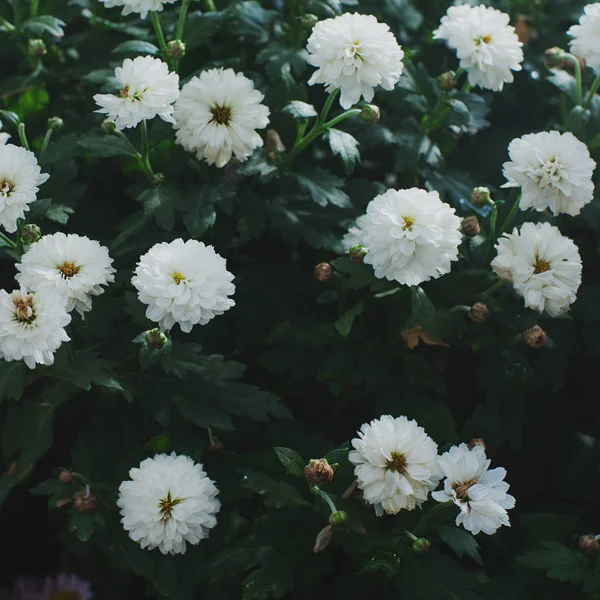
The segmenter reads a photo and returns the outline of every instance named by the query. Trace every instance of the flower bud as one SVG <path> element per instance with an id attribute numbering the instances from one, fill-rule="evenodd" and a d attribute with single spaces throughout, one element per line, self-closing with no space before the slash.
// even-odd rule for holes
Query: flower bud
<path id="1" fill-rule="evenodd" d="M 578 541 L 578 546 L 584 553 L 588 554 L 592 554 L 596 552 L 600 551 L 600 545 L 596 539 L 596 537 L 592 535 L 581 535 Z"/>
<path id="2" fill-rule="evenodd" d="M 73 476 L 71 470 L 63 468 L 62 468 L 59 473 L 59 479 L 61 483 L 66 484 L 70 484 L 73 480 Z"/>
<path id="3" fill-rule="evenodd" d="M 544 60 L 546 67 L 550 69 L 555 68 L 559 69 L 563 67 L 564 62 L 564 58 L 565 51 L 558 47 L 553 47 L 545 50 L 544 55 Z"/>
<path id="4" fill-rule="evenodd" d="M 305 480 L 310 484 L 317 484 L 330 483 L 334 476 L 334 469 L 328 462 L 326 459 L 311 459 L 304 469 Z"/>
<path id="5" fill-rule="evenodd" d="M 362 108 L 359 118 L 366 124 L 373 124 L 378 122 L 380 118 L 380 110 L 378 106 L 371 104 L 365 104 Z"/>
<path id="6" fill-rule="evenodd" d="M 41 236 L 41 230 L 38 225 L 31 223 L 33 224 L 26 224 L 21 231 L 21 240 L 25 243 L 30 245 L 39 240 Z"/>
<path id="7" fill-rule="evenodd" d="M 318 281 L 325 282 L 331 279 L 333 272 L 333 268 L 331 264 L 323 262 L 316 265 L 314 271 L 315 277 Z"/>
<path id="8" fill-rule="evenodd" d="M 73 494 L 73 505 L 75 509 L 79 512 L 88 513 L 94 511 L 98 503 L 97 496 L 88 489 L 83 489 Z"/>
<path id="9" fill-rule="evenodd" d="M 317 535 L 313 549 L 313 553 L 319 553 L 326 549 L 331 541 L 333 534 L 332 526 L 327 524 Z"/>
<path id="10" fill-rule="evenodd" d="M 477 187 L 473 189 L 471 196 L 471 202 L 477 206 L 484 206 L 488 204 L 491 199 L 491 194 L 489 188 L 485 187 Z"/>
<path id="11" fill-rule="evenodd" d="M 471 215 L 462 219 L 461 228 L 464 235 L 468 237 L 474 237 L 480 233 L 480 226 L 477 217 L 473 215 Z"/>
<path id="12" fill-rule="evenodd" d="M 427 539 L 422 537 L 413 541 L 411 548 L 413 553 L 418 554 L 423 554 L 428 552 L 431 546 L 431 542 Z"/>
<path id="13" fill-rule="evenodd" d="M 147 343 L 149 347 L 155 350 L 159 350 L 163 348 L 168 341 L 168 337 L 163 331 L 158 328 L 146 331 L 145 338 Z"/>
<path id="14" fill-rule="evenodd" d="M 111 121 L 107 119 L 107 120 L 103 121 L 103 122 L 101 126 L 101 132 L 104 134 L 109 135 L 114 134 L 116 130 L 116 126 L 115 122 Z"/>
<path id="15" fill-rule="evenodd" d="M 344 511 L 336 511 L 330 515 L 329 520 L 329 524 L 334 527 L 340 526 L 345 524 L 348 520 L 348 514 Z"/>
<path id="16" fill-rule="evenodd" d="M 172 40 L 168 42 L 167 47 L 167 55 L 172 58 L 177 59 L 183 58 L 186 53 L 186 48 L 185 43 L 178 39 L 176 40 Z"/>
<path id="17" fill-rule="evenodd" d="M 471 308 L 469 312 L 469 317 L 473 322 L 478 323 L 484 323 L 487 319 L 489 314 L 489 310 L 487 306 L 483 303 L 477 301 Z"/>
<path id="18" fill-rule="evenodd" d="M 43 56 L 47 53 L 47 49 L 45 43 L 42 39 L 30 39 L 28 45 L 28 52 L 29 56 L 34 57 L 39 57 Z"/>
<path id="19" fill-rule="evenodd" d="M 468 446 L 469 450 L 471 450 L 477 446 L 481 446 L 485 451 L 486 447 L 485 440 L 482 438 L 473 438 L 469 441 Z"/>
<path id="20" fill-rule="evenodd" d="M 446 91 L 454 90 L 457 86 L 457 82 L 456 73 L 453 71 L 448 71 L 438 76 L 437 80 L 438 86 L 441 90 Z"/>
<path id="21" fill-rule="evenodd" d="M 63 121 L 60 117 L 55 116 L 50 118 L 49 118 L 47 122 L 48 128 L 54 132 L 62 130 L 64 126 L 64 122 Z"/>
<path id="22" fill-rule="evenodd" d="M 368 252 L 365 246 L 361 244 L 353 245 L 349 250 L 349 256 L 351 261 L 356 264 L 360 264 L 364 262 L 364 258 Z"/>
<path id="23" fill-rule="evenodd" d="M 266 133 L 265 140 L 264 148 L 266 153 L 272 158 L 274 158 L 278 155 L 284 152 L 286 148 L 278 132 L 274 129 L 268 129 Z"/>
<path id="24" fill-rule="evenodd" d="M 298 19 L 302 27 L 308 29 L 306 30 L 311 30 L 319 21 L 319 17 L 313 14 L 308 13 L 298 17 Z"/>
<path id="25" fill-rule="evenodd" d="M 531 328 L 526 330 L 522 335 L 522 339 L 524 343 L 528 346 L 532 348 L 541 348 L 546 344 L 547 340 L 547 335 L 543 329 L 536 325 Z"/>

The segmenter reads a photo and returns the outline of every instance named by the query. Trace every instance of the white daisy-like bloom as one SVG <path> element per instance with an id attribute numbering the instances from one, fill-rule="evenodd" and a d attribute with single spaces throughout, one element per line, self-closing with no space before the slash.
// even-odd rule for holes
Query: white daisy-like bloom
<path id="1" fill-rule="evenodd" d="M 509 25 L 510 18 L 507 14 L 482 4 L 478 6 L 463 5 L 450 7 L 441 21 L 440 27 L 434 33 L 434 39 L 444 40 L 451 49 L 455 50 L 460 61 L 460 67 L 468 71 L 468 80 L 471 85 L 495 91 L 501 91 L 505 83 L 510 83 L 514 80 L 513 71 L 521 71 L 523 58 L 522 45 L 513 27 Z"/>
<path id="2" fill-rule="evenodd" d="M 188 333 L 195 324 L 204 325 L 217 315 L 220 315 L 236 304 L 229 296 L 234 293 L 233 275 L 227 270 L 225 259 L 215 252 L 214 248 L 196 240 L 187 240 L 177 239 L 170 243 L 165 242 L 157 244 L 141 257 L 131 282 L 138 291 L 138 297 L 141 302 L 148 305 L 146 312 L 147 318 L 158 323 L 163 330 L 169 330 L 178 322 L 182 331 Z"/>
<path id="3" fill-rule="evenodd" d="M 428 494 L 438 485 L 441 475 L 437 462 L 437 445 L 414 420 L 410 420 L 403 416 L 396 418 L 389 415 L 384 415 L 368 424 L 363 424 L 359 432 L 359 437 L 352 440 L 353 449 L 349 454 L 349 461 L 355 465 L 355 475 L 364 498 L 368 503 L 374 505 L 377 513 L 397 514 L 401 509 L 412 510 L 427 500 Z"/>
<path id="4" fill-rule="evenodd" d="M 9 361 L 24 361 L 30 369 L 34 369 L 37 364 L 52 365 L 54 361 L 54 354 L 61 344 L 70 340 L 65 329 L 72 319 L 66 310 L 64 299 L 58 293 L 48 290 L 41 290 L 35 293 L 30 293 L 22 287 L 9 293 L 5 290 L 0 290 L 0 358 Z"/>
<path id="5" fill-rule="evenodd" d="M 231 69 L 218 68 L 205 71 L 184 85 L 179 98 L 175 105 L 175 117 L 176 141 L 183 146 L 185 150 L 196 153 L 197 158 L 220 168 L 225 166 L 234 155 L 240 161 L 245 161 L 255 149 L 263 145 L 263 140 L 256 130 L 265 128 L 269 122 L 270 109 L 261 102 L 264 98 L 262 93 L 254 88 L 253 81 Z"/>
<path id="6" fill-rule="evenodd" d="M 129 471 L 130 481 L 121 482 L 117 504 L 121 510 L 123 528 L 128 532 L 131 539 L 149 550 L 157 548 L 164 554 L 185 554 L 187 543 L 195 545 L 209 536 L 210 531 L 217 523 L 216 515 L 221 507 L 217 498 L 218 490 L 213 482 L 208 477 L 201 464 L 196 464 L 190 457 L 183 455 L 176 455 L 173 451 L 172 455 L 160 454 L 142 461 L 139 466 Z"/>
<path id="7" fill-rule="evenodd" d="M 49 174 L 42 173 L 35 156 L 32 152 L 21 147 L 10 144 L 0 145 L 0 225 L 8 232 L 13 233 L 17 228 L 17 220 L 25 218 L 25 212 L 29 210 L 29 205 L 36 200 L 39 186 L 49 179 Z"/>
<path id="8" fill-rule="evenodd" d="M 3 125 L 1 121 L 0 123 L 0 145 L 4 145 L 8 143 L 8 141 L 11 137 L 11 135 L 7 133 L 1 131 L 3 127 Z"/>
<path id="9" fill-rule="evenodd" d="M 577 296 L 577 291 L 581 282 L 582 263 L 578 249 L 572 240 L 562 235 L 558 228 L 547 223 L 524 223 L 519 231 L 516 227 L 511 234 L 504 234 L 498 241 L 496 248 L 498 254 L 491 264 L 492 268 L 500 278 L 511 283 L 517 293 L 525 299 L 525 306 L 540 312 L 547 311 L 549 315 L 556 317 L 566 313 Z"/>
<path id="10" fill-rule="evenodd" d="M 353 226 L 350 227 L 347 233 L 343 236 L 342 240 L 342 244 L 345 250 L 347 251 L 354 246 L 362 244 L 363 234 L 362 224 L 367 220 L 367 215 L 360 215 L 356 220 Z"/>
<path id="11" fill-rule="evenodd" d="M 162 11 L 165 4 L 173 4 L 178 0 L 99 0 L 108 8 L 119 7 L 117 8 L 123 7 L 122 14 L 126 16 L 133 13 L 139 14 L 142 19 L 146 18 L 148 12 L 157 11 Z"/>
<path id="12" fill-rule="evenodd" d="M 55 290 L 65 298 L 67 311 L 71 312 L 74 308 L 82 315 L 92 307 L 92 297 L 103 293 L 103 286 L 113 282 L 115 270 L 111 265 L 113 260 L 109 257 L 107 248 L 84 236 L 59 232 L 51 235 L 46 235 L 32 245 L 21 258 L 21 263 L 15 266 L 19 272 L 16 276 L 18 282 L 29 289 L 39 290 L 48 288 Z"/>
<path id="13" fill-rule="evenodd" d="M 592 178 L 596 163 L 590 156 L 588 147 L 569 132 L 561 134 L 558 130 L 526 135 L 511 142 L 508 149 L 511 161 L 505 163 L 503 167 L 504 175 L 508 181 L 502 187 L 521 187 L 520 209 L 524 210 L 532 208 L 538 211 L 550 209 L 555 216 L 564 213 L 574 216 L 579 214 L 582 208 L 593 199 L 594 185 Z"/>
<path id="14" fill-rule="evenodd" d="M 399 79 L 403 69 L 404 52 L 387 25 L 377 21 L 376 16 L 346 13 L 339 16 L 321 21 L 316 24 L 307 42 L 308 62 L 318 68 L 309 81 L 309 85 L 317 84 L 325 84 L 327 93 L 340 88 L 340 104 L 345 110 L 357 103 L 362 96 L 367 103 L 374 98 L 374 90 L 378 85 L 385 90 L 392 90 Z"/>
<path id="15" fill-rule="evenodd" d="M 122 66 L 115 68 L 115 77 L 122 87 L 118 96 L 111 94 L 96 94 L 93 99 L 101 107 L 95 112 L 107 115 L 108 120 L 114 121 L 117 129 L 121 130 L 137 126 L 141 121 L 153 119 L 156 115 L 166 122 L 174 123 L 173 113 L 175 108 L 171 105 L 179 98 L 179 77 L 177 73 L 169 71 L 168 65 L 159 59 L 151 56 L 145 56 L 132 59 L 125 59 Z"/>
<path id="16" fill-rule="evenodd" d="M 439 464 L 445 477 L 443 490 L 432 493 L 432 497 L 439 502 L 453 501 L 460 509 L 455 523 L 475 535 L 482 531 L 489 535 L 494 534 L 500 526 L 510 526 L 507 510 L 512 509 L 515 505 L 515 498 L 507 493 L 509 486 L 504 480 L 507 472 L 503 467 L 489 470 L 490 462 L 483 447 L 475 446 L 471 451 L 465 443 L 454 447 L 439 457 Z"/>
<path id="17" fill-rule="evenodd" d="M 447 273 L 451 271 L 451 262 L 458 259 L 458 248 L 462 238 L 460 230 L 461 221 L 450 206 L 442 201 L 436 191 L 429 192 L 416 188 L 404 190 L 388 190 L 371 201 L 368 206 L 365 218 L 360 218 L 360 224 L 351 240 L 357 239 L 369 250 L 363 261 L 373 266 L 376 278 L 384 278 L 412 286 Z"/>
<path id="18" fill-rule="evenodd" d="M 600 69 L 600 3 L 586 5 L 584 9 L 584 14 L 580 17 L 579 24 L 573 26 L 568 30 L 567 34 L 574 38 L 570 43 L 570 49 L 572 53 L 581 58 L 585 59 L 587 65 L 594 69 Z"/>

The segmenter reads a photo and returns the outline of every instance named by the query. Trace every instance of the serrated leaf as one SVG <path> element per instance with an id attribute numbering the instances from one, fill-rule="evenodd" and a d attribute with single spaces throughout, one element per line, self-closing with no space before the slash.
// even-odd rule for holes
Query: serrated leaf
<path id="1" fill-rule="evenodd" d="M 482 560 L 478 550 L 480 546 L 473 535 L 468 532 L 458 528 L 457 526 L 444 526 L 439 527 L 439 533 L 442 540 L 449 545 L 458 557 L 461 558 L 466 555 L 479 565 L 483 566 Z"/>
<path id="2" fill-rule="evenodd" d="M 336 321 L 335 326 L 336 330 L 343 336 L 348 336 L 351 331 L 356 317 L 361 314 L 364 308 L 364 302 L 360 302 L 352 308 L 346 311 L 340 319 Z"/>
<path id="3" fill-rule="evenodd" d="M 43 198 L 35 201 L 29 204 L 29 210 L 26 214 L 26 218 L 30 223 L 34 223 L 45 216 L 50 208 L 52 203 L 52 198 Z"/>
<path id="4" fill-rule="evenodd" d="M 120 43 L 118 46 L 114 48 L 113 53 L 130 53 L 142 55 L 155 55 L 159 52 L 159 48 L 149 42 L 141 40 L 130 40 Z"/>
<path id="5" fill-rule="evenodd" d="M 317 168 L 303 173 L 292 173 L 291 175 L 296 178 L 302 188 L 308 191 L 314 202 L 323 207 L 329 203 L 342 208 L 349 208 L 351 205 L 348 195 L 340 189 L 345 184 L 344 180 L 337 177 L 331 173 L 322 169 Z"/>
<path id="6" fill-rule="evenodd" d="M 296 119 L 301 118 L 310 118 L 318 116 L 316 109 L 310 104 L 300 101 L 292 101 L 283 108 L 282 112 L 287 113 L 291 115 Z"/>
<path id="7" fill-rule="evenodd" d="M 435 325 L 436 309 L 423 290 L 420 286 L 413 286 L 411 289 L 411 314 L 408 327 L 421 327 L 428 335 L 433 335 L 437 334 Z"/>
<path id="8" fill-rule="evenodd" d="M 242 487 L 250 489 L 264 497 L 265 506 L 275 508 L 305 506 L 312 506 L 303 498 L 295 487 L 287 482 L 277 481 L 265 474 L 253 471 L 246 471 L 244 475 Z"/>
<path id="9" fill-rule="evenodd" d="M 84 149 L 89 156 L 95 158 L 104 158 L 120 156 L 135 156 L 134 150 L 120 137 L 109 135 L 104 136 L 89 136 L 84 138 L 78 142 L 79 146 Z"/>
<path id="10" fill-rule="evenodd" d="M 335 129 L 328 130 L 328 140 L 333 154 L 341 157 L 345 174 L 349 177 L 352 173 L 357 163 L 360 163 L 361 158 L 358 148 L 359 143 L 353 136 L 345 132 Z"/>
<path id="11" fill-rule="evenodd" d="M 158 225 L 164 229 L 171 230 L 175 224 L 176 215 L 175 211 L 179 204 L 180 198 L 180 194 L 176 189 L 167 187 L 160 186 L 146 189 L 138 196 L 137 200 L 143 204 L 143 210 L 146 215 L 154 217 Z"/>
<path id="12" fill-rule="evenodd" d="M 292 449 L 284 447 L 273 447 L 274 451 L 280 461 L 290 475 L 302 478 L 304 477 L 304 469 L 306 462 L 299 453 Z"/>
<path id="13" fill-rule="evenodd" d="M 582 583 L 585 578 L 586 572 L 589 567 L 589 560 L 580 552 L 575 551 L 561 543 L 554 541 L 544 541 L 542 544 L 543 548 L 533 550 L 518 558 L 518 562 L 527 566 L 545 571 L 548 577 L 577 584 Z"/>
<path id="14" fill-rule="evenodd" d="M 46 218 L 52 221 L 63 225 L 67 225 L 70 215 L 74 214 L 74 209 L 68 206 L 61 204 L 54 204 L 49 207 L 46 213 Z"/>
<path id="15" fill-rule="evenodd" d="M 4 399 L 18 400 L 21 396 L 26 385 L 30 371 L 26 365 L 21 361 L 16 361 L 8 362 L 0 359 L 0 401 Z"/>

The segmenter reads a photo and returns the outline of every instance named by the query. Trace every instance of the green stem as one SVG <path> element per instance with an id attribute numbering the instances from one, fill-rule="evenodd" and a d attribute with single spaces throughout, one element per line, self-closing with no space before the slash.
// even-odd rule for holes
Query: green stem
<path id="1" fill-rule="evenodd" d="M 27 150 L 30 150 L 30 148 L 25 129 L 25 124 L 21 122 L 18 126 L 18 134 L 21 141 L 22 146 Z"/>
<path id="2" fill-rule="evenodd" d="M 504 221 L 501 226 L 499 231 L 499 235 L 507 231 L 511 225 L 514 218 L 518 211 L 520 206 L 521 194 L 518 195 L 509 213 Z"/>
<path id="3" fill-rule="evenodd" d="M 582 105 L 582 79 L 581 66 L 578 59 L 573 54 L 566 53 L 561 57 L 567 60 L 571 61 L 574 67 L 575 77 L 576 82 L 575 95 L 575 101 L 576 105 Z"/>
<path id="4" fill-rule="evenodd" d="M 461 91 L 467 93 L 471 91 L 472 87 L 468 79 L 467 79 L 464 84 Z"/>
<path id="5" fill-rule="evenodd" d="M 53 134 L 53 130 L 52 128 L 48 128 L 48 129 L 43 140 L 39 156 L 41 161 L 43 158 L 50 142 L 51 138 Z"/>
<path id="6" fill-rule="evenodd" d="M 351 116 L 358 115 L 363 111 L 357 108 L 355 109 L 350 109 L 339 115 L 326 123 L 323 127 L 324 130 L 330 129 L 336 125 L 340 122 Z"/>
<path id="7" fill-rule="evenodd" d="M 491 208 L 490 225 L 489 238 L 492 245 L 493 246 L 496 240 L 496 228 L 498 213 L 498 208 L 495 202 L 491 198 L 488 202 Z"/>
<path id="8" fill-rule="evenodd" d="M 325 121 L 329 113 L 334 102 L 340 91 L 338 87 L 331 92 L 326 101 L 324 105 L 321 113 L 317 119 L 317 124 L 323 124 Z"/>
<path id="9" fill-rule="evenodd" d="M 590 105 L 595 95 L 597 90 L 600 85 L 600 72 L 595 79 L 589 91 L 584 104 L 584 108 L 588 108 Z"/>
<path id="10" fill-rule="evenodd" d="M 155 178 L 155 175 L 151 166 L 149 155 L 150 153 L 148 138 L 147 123 L 145 119 L 141 123 L 141 151 L 142 149 L 140 164 L 146 173 L 150 180 L 154 182 Z"/>
<path id="11" fill-rule="evenodd" d="M 151 17 L 153 25 L 159 45 L 163 53 L 167 54 L 168 49 L 160 21 L 157 11 L 151 11 Z"/>
<path id="12" fill-rule="evenodd" d="M 433 516 L 443 509 L 454 505 L 453 500 L 448 501 L 443 503 L 440 503 L 433 507 L 426 513 L 418 524 L 413 530 L 413 535 L 418 538 L 420 533 L 421 535 L 426 529 L 429 522 Z"/>
<path id="13" fill-rule="evenodd" d="M 10 33 L 12 33 L 16 31 L 16 29 L 13 24 L 12 25 L 9 21 L 4 18 L 0 16 L 0 24 Z"/>
<path id="14" fill-rule="evenodd" d="M 38 11 L 39 5 L 39 0 L 31 0 L 31 2 L 30 13 L 32 18 L 36 16 Z"/>
<path id="15" fill-rule="evenodd" d="M 314 493 L 326 502 L 330 509 L 332 514 L 338 511 L 335 505 L 328 494 L 315 485 L 311 489 Z"/>
<path id="16" fill-rule="evenodd" d="M 138 151 L 133 145 L 128 138 L 122 131 L 116 130 L 113 134 L 121 138 L 129 147 L 136 159 L 140 160 L 142 156 Z"/>
<path id="17" fill-rule="evenodd" d="M 405 533 L 408 538 L 412 541 L 414 542 L 415 541 L 419 538 L 409 531 L 405 529 Z"/>
<path id="18" fill-rule="evenodd" d="M 210 12 L 217 12 L 216 6 L 215 5 L 214 0 L 204 0 L 204 4 L 207 11 Z"/>
<path id="19" fill-rule="evenodd" d="M 183 0 L 180 10 L 178 21 L 175 34 L 175 40 L 181 40 L 183 35 L 186 17 L 189 6 L 191 0 Z"/>
<path id="20" fill-rule="evenodd" d="M 0 232 L 0 239 L 4 244 L 6 246 L 10 248 L 11 250 L 16 251 L 17 249 L 17 244 L 13 242 L 13 241 L 4 234 Z"/>
<path id="21" fill-rule="evenodd" d="M 21 0 L 13 0 L 14 25 L 14 26 L 16 30 L 20 30 L 21 26 Z"/>
<path id="22" fill-rule="evenodd" d="M 497 281 L 491 286 L 478 295 L 480 296 L 489 295 L 490 295 L 497 290 L 502 288 L 505 284 L 506 283 L 504 280 L 500 279 Z"/>

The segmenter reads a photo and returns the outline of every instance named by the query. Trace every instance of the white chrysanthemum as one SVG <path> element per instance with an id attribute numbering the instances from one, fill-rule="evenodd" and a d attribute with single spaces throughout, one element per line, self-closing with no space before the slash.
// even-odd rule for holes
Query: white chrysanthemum
<path id="1" fill-rule="evenodd" d="M 474 6 L 462 5 L 450 7 L 441 21 L 441 25 L 434 33 L 434 38 L 444 40 L 451 49 L 455 50 L 460 61 L 460 67 L 468 71 L 468 80 L 471 85 L 495 91 L 502 90 L 504 83 L 511 83 L 514 79 L 512 71 L 521 71 L 523 58 L 522 45 L 513 27 L 509 25 L 509 15 L 486 5 Z"/>
<path id="2" fill-rule="evenodd" d="M 29 293 L 22 287 L 9 294 L 6 290 L 0 290 L 0 357 L 7 361 L 23 360 L 31 370 L 38 364 L 49 365 L 53 364 L 55 351 L 65 342 L 70 340 L 64 328 L 71 322 L 71 317 L 66 311 L 64 300 L 58 293 L 47 290 L 41 290 L 35 293 Z"/>
<path id="3" fill-rule="evenodd" d="M 74 308 L 82 315 L 92 307 L 92 296 L 97 296 L 103 293 L 102 286 L 113 282 L 115 269 L 111 267 L 112 261 L 108 253 L 108 249 L 94 240 L 74 234 L 57 233 L 44 236 L 32 246 L 21 258 L 21 263 L 16 265 L 18 272 L 16 278 L 19 283 L 29 289 L 38 290 L 47 288 L 55 290 L 65 298 L 67 311 L 71 312 Z"/>
<path id="4" fill-rule="evenodd" d="M 392 90 L 399 79 L 403 69 L 404 53 L 386 24 L 378 22 L 375 16 L 345 13 L 339 16 L 318 22 L 307 42 L 308 62 L 319 69 L 309 79 L 309 85 L 321 83 L 326 85 L 326 91 L 330 92 L 339 88 L 341 92 L 340 103 L 343 108 L 347 109 L 358 102 L 362 96 L 368 103 L 374 98 L 374 87 L 380 86 L 385 90 Z"/>
<path id="5" fill-rule="evenodd" d="M 504 164 L 504 175 L 508 182 L 501 187 L 521 187 L 520 209 L 524 210 L 531 208 L 540 211 L 549 208 L 555 216 L 564 213 L 574 216 L 579 214 L 584 206 L 593 199 L 594 185 L 592 178 L 596 163 L 590 156 L 587 146 L 569 132 L 562 134 L 556 131 L 526 135 L 511 142 L 508 148 L 511 161 Z"/>
<path id="6" fill-rule="evenodd" d="M 482 531 L 490 536 L 501 526 L 510 526 L 507 510 L 515 507 L 515 498 L 507 493 L 509 486 L 504 480 L 507 471 L 502 467 L 489 470 L 490 462 L 483 447 L 475 446 L 471 451 L 465 443 L 455 446 L 439 457 L 439 464 L 445 476 L 443 491 L 433 492 L 432 497 L 439 502 L 452 501 L 461 509 L 455 523 L 476 535 Z"/>
<path id="7" fill-rule="evenodd" d="M 2 132 L 1 131 L 3 127 L 3 125 L 1 121 L 0 123 L 0 145 L 2 145 L 7 144 L 9 139 L 11 138 L 10 134 Z"/>
<path id="8" fill-rule="evenodd" d="M 169 330 L 178 322 L 183 332 L 190 332 L 195 324 L 204 325 L 214 317 L 222 314 L 236 303 L 227 296 L 234 294 L 235 288 L 232 282 L 234 277 L 226 268 L 226 260 L 215 252 L 214 248 L 196 240 L 187 240 L 177 239 L 170 243 L 165 242 L 157 244 L 141 257 L 131 283 L 137 288 L 139 301 L 148 305 L 146 312 L 147 318 L 158 323 L 162 329 Z"/>
<path id="9" fill-rule="evenodd" d="M 578 249 L 572 240 L 562 235 L 558 228 L 546 223 L 524 223 L 519 231 L 515 228 L 512 234 L 506 234 L 498 240 L 496 247 L 498 254 L 491 264 L 492 268 L 500 277 L 513 285 L 516 292 L 524 298 L 526 306 L 541 313 L 545 310 L 554 318 L 568 311 L 570 306 L 576 299 L 577 291 L 581 281 L 582 264 Z"/>
<path id="10" fill-rule="evenodd" d="M 120 130 L 137 126 L 141 121 L 152 119 L 156 116 L 167 122 L 174 123 L 173 113 L 175 108 L 171 105 L 179 98 L 179 77 L 177 73 L 169 71 L 168 65 L 159 59 L 149 56 L 125 59 L 122 66 L 115 68 L 115 77 L 122 88 L 118 96 L 111 94 L 95 94 L 94 99 L 101 108 L 95 111 L 107 115 L 108 120 L 115 122 L 116 128 Z"/>
<path id="11" fill-rule="evenodd" d="M 34 154 L 26 149 L 10 144 L 0 145 L 0 226 L 4 227 L 7 232 L 14 232 L 17 228 L 17 220 L 24 218 L 25 212 L 29 210 L 29 204 L 35 201 L 39 186 L 49 178 L 48 174 L 42 173 Z"/>
<path id="12" fill-rule="evenodd" d="M 221 507 L 217 498 L 218 490 L 214 484 L 208 477 L 201 464 L 195 464 L 193 460 L 187 456 L 173 454 L 160 454 L 142 461 L 138 468 L 132 468 L 129 473 L 131 480 L 122 482 L 119 488 L 119 497 L 117 503 L 121 510 L 123 526 L 133 541 L 150 550 L 158 547 L 163 554 L 183 554 L 186 550 L 186 542 L 196 546 L 202 539 L 207 538 L 211 530 L 217 523 L 216 515 Z"/>
<path id="13" fill-rule="evenodd" d="M 357 218 L 353 226 L 349 228 L 348 232 L 344 236 L 342 240 L 343 247 L 347 251 L 354 246 L 362 244 L 363 234 L 363 228 L 362 230 L 363 223 L 367 221 L 367 215 L 362 215 Z"/>
<path id="14" fill-rule="evenodd" d="M 359 438 L 352 439 L 352 444 L 355 449 L 349 453 L 349 461 L 355 465 L 355 475 L 364 498 L 369 503 L 375 505 L 376 511 L 380 514 L 382 510 L 390 514 L 397 514 L 401 509 L 412 510 L 427 500 L 429 492 L 436 487 L 441 477 L 437 463 L 437 445 L 414 420 L 408 420 L 405 416 L 394 418 L 389 415 L 384 415 L 368 424 L 363 424 L 359 433 Z"/>
<path id="15" fill-rule="evenodd" d="M 132 13 L 140 14 L 142 19 L 146 18 L 148 12 L 157 11 L 162 11 L 165 4 L 173 4 L 178 0 L 100 0 L 108 8 L 119 7 L 123 7 L 122 15 L 128 15 Z"/>
<path id="16" fill-rule="evenodd" d="M 373 266 L 376 277 L 394 280 L 407 285 L 416 285 L 449 272 L 451 268 L 451 262 L 458 259 L 458 247 L 461 241 L 460 220 L 455 214 L 454 209 L 440 199 L 439 195 L 436 191 L 429 192 L 416 188 L 404 190 L 389 190 L 378 196 L 368 204 L 366 218 L 360 218 L 360 227 L 354 232 L 359 241 L 369 250 L 363 261 Z"/>
<path id="17" fill-rule="evenodd" d="M 261 103 L 264 98 L 263 94 L 254 88 L 253 82 L 242 74 L 229 69 L 220 68 L 202 72 L 199 77 L 194 77 L 183 86 L 179 100 L 175 103 L 176 141 L 190 152 L 196 152 L 198 159 L 220 167 L 226 166 L 234 153 L 238 160 L 244 161 L 251 155 L 254 149 L 263 145 L 263 140 L 256 130 L 266 127 L 269 122 L 269 108 Z"/>
<path id="18" fill-rule="evenodd" d="M 568 30 L 567 34 L 574 38 L 570 43 L 570 49 L 572 53 L 581 58 L 585 59 L 587 65 L 594 69 L 600 68 L 600 3 L 595 3 L 585 6 L 584 13 L 581 17 L 578 25 L 574 25 Z"/>

